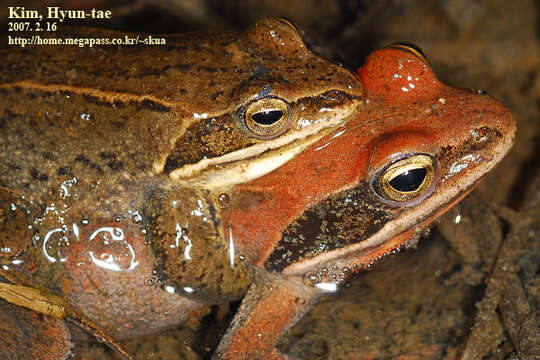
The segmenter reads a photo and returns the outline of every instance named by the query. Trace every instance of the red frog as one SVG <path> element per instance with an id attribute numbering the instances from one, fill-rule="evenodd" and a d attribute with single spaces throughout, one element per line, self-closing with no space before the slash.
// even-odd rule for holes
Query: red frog
<path id="1" fill-rule="evenodd" d="M 0 122 L 4 131 L 0 139 L 1 250 L 0 315 L 18 313 L 19 322 L 2 321 L 0 330 L 11 345 L 9 353 L 58 360 L 70 357 L 73 350 L 65 322 L 47 320 L 50 315 L 78 325 L 128 358 L 132 357 L 113 340 L 143 335 L 177 325 L 204 306 L 244 298 L 213 359 L 288 359 L 275 348 L 280 336 L 313 306 L 322 293 L 336 290 L 349 274 L 366 268 L 379 258 L 413 241 L 432 221 L 465 196 L 499 162 L 512 146 L 516 126 L 508 110 L 484 93 L 452 88 L 438 82 L 420 49 L 399 43 L 372 53 L 355 74 L 308 51 L 294 25 L 280 18 L 260 21 L 241 34 L 200 33 L 171 38 L 163 48 L 135 47 L 72 48 L 40 47 L 27 50 L 1 50 L 5 68 L 0 74 Z M 37 335 L 27 342 L 14 329 L 22 326 L 27 333 L 56 334 L 53 339 Z M 49 316 L 35 318 L 25 307 Z M 102 32 L 103 36 L 120 36 L 116 33 Z"/>

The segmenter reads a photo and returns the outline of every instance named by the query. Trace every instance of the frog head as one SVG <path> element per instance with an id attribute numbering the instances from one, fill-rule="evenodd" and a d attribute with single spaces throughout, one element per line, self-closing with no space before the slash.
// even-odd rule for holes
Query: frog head
<path id="1" fill-rule="evenodd" d="M 234 205 L 223 210 L 224 222 L 240 251 L 245 253 L 253 264 L 269 271 L 300 275 L 338 265 L 337 279 L 343 279 L 351 269 L 364 268 L 378 258 L 403 244 L 473 189 L 483 177 L 497 165 L 512 146 L 515 133 L 515 122 L 506 108 L 483 92 L 456 89 L 445 85 L 436 79 L 425 57 L 418 49 L 407 45 L 393 45 L 373 53 L 357 71 L 365 92 L 365 107 L 356 118 L 337 128 L 297 157 L 294 161 L 259 179 L 236 186 L 231 196 Z"/>

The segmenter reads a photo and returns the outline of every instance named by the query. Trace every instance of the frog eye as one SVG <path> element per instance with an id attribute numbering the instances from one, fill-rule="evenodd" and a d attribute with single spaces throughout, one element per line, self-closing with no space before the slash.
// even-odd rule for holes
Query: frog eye
<path id="1" fill-rule="evenodd" d="M 389 200 L 399 202 L 404 202 L 418 198 L 426 193 L 430 189 L 435 177 L 435 168 L 433 158 L 427 155 L 421 154 L 417 154 L 399 160 L 388 166 L 382 173 L 378 179 L 376 186 L 377 192 L 383 197 Z"/>
<path id="2" fill-rule="evenodd" d="M 430 63 L 426 56 L 421 48 L 414 44 L 410 43 L 400 42 L 402 43 L 396 43 L 386 46 L 386 48 L 390 48 L 402 50 L 412 54 L 418 58 L 427 65 L 430 65 Z"/>
<path id="3" fill-rule="evenodd" d="M 277 20 L 285 24 L 290 27 L 294 30 L 299 33 L 301 33 L 301 31 L 297 24 L 291 19 L 284 17 L 279 17 L 281 18 L 277 18 Z"/>
<path id="4" fill-rule="evenodd" d="M 268 139 L 273 138 L 283 133 L 288 128 L 290 116 L 290 109 L 289 104 L 280 98 L 272 97 L 266 97 L 252 101 L 240 110 L 240 117 L 248 131 L 256 137 L 264 139 Z"/>

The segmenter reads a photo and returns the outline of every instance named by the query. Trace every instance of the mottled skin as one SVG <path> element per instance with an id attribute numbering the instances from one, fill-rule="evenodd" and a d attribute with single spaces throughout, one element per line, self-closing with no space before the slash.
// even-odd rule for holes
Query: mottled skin
<path id="1" fill-rule="evenodd" d="M 203 304 L 235 300 L 247 292 L 241 307 L 214 358 L 219 359 L 286 359 L 275 348 L 281 334 L 305 313 L 323 291 L 320 284 L 339 284 L 349 273 L 361 269 L 401 245 L 462 197 L 498 162 L 511 146 L 515 125 L 507 110 L 489 97 L 444 86 L 436 80 L 426 62 L 403 49 L 385 49 L 372 54 L 357 76 L 309 52 L 292 26 L 281 20 L 263 20 L 241 35 L 201 33 L 175 38 L 166 48 L 101 48 L 83 49 L 46 47 L 22 51 L 3 51 L 0 67 L 0 126 L 5 134 L 0 139 L 0 194 L 4 200 L 1 215 L 2 264 L 9 266 L 8 281 L 50 289 L 61 296 L 116 338 L 135 336 L 176 325 Z M 410 154 L 428 154 L 435 162 L 436 176 L 427 193 L 404 203 L 395 203 L 376 193 L 374 182 L 387 165 Z M 285 99 L 293 111 L 288 131 L 269 138 L 256 137 L 238 123 L 239 110 L 246 102 L 270 95 Z M 251 172 L 249 166 L 263 159 L 268 172 Z M 242 154 L 231 161 L 228 154 Z"/>

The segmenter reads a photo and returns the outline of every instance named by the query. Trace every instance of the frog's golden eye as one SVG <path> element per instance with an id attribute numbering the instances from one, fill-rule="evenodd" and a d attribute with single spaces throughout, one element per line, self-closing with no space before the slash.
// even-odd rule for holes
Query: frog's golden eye
<path id="1" fill-rule="evenodd" d="M 282 18 L 277 18 L 278 21 L 280 21 L 295 30 L 296 32 L 301 33 L 301 31 L 297 24 L 291 19 L 284 17 L 280 17 Z"/>
<path id="2" fill-rule="evenodd" d="M 393 163 L 384 170 L 378 179 L 377 190 L 381 196 L 389 200 L 400 202 L 408 201 L 419 197 L 423 195 L 430 189 L 435 177 L 435 168 L 433 158 L 424 154 L 417 154 L 399 160 Z"/>
<path id="3" fill-rule="evenodd" d="M 290 113 L 290 109 L 289 104 L 280 98 L 272 97 L 266 97 L 252 101 L 240 111 L 240 116 L 249 132 L 256 137 L 265 139 L 269 139 L 279 135 L 286 131 L 289 125 Z"/>
<path id="4" fill-rule="evenodd" d="M 402 42 L 400 43 L 396 43 L 386 46 L 386 48 L 390 48 L 402 50 L 412 54 L 428 65 L 430 65 L 430 63 L 427 57 L 424 53 L 421 48 L 416 45 L 411 43 Z"/>

